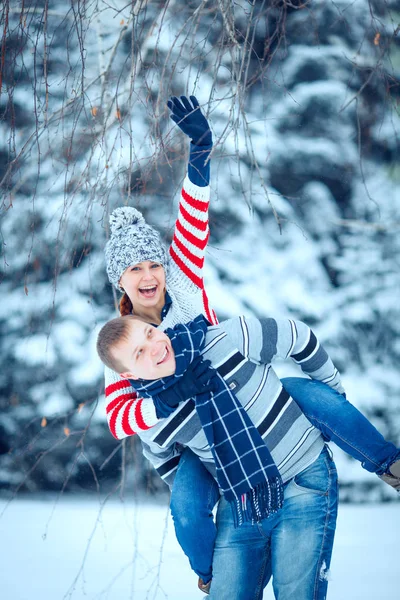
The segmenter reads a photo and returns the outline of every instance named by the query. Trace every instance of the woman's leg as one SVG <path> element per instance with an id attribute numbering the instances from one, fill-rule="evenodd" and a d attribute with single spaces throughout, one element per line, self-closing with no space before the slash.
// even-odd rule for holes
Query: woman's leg
<path id="1" fill-rule="evenodd" d="M 170 506 L 177 539 L 187 557 L 194 572 L 206 583 L 212 578 L 212 563 L 216 530 L 212 510 L 220 496 L 218 487 L 215 480 L 200 461 L 199 457 L 187 448 L 182 455 L 173 484 Z"/>
<path id="2" fill-rule="evenodd" d="M 342 395 L 322 382 L 303 378 L 283 378 L 282 383 L 286 391 L 290 394 L 313 425 L 321 431 L 325 439 L 333 442 L 344 451 L 361 462 L 363 468 L 378 475 L 386 473 L 393 462 L 400 458 L 400 449 L 390 442 L 386 441 L 373 425 Z"/>

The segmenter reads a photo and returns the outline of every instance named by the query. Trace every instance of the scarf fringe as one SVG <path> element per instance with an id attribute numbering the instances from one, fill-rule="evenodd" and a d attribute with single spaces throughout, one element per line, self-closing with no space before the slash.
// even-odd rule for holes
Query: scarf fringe
<path id="1" fill-rule="evenodd" d="M 270 478 L 266 481 L 257 485 L 243 494 L 238 498 L 230 502 L 232 510 L 235 529 L 245 522 L 249 522 L 253 523 L 258 522 L 276 513 L 282 508 L 284 496 L 282 481 L 280 477 Z"/>

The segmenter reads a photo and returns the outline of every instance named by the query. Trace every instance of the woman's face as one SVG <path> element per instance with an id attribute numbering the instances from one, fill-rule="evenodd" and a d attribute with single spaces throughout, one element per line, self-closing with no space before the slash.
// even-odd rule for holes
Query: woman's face
<path id="1" fill-rule="evenodd" d="M 126 269 L 122 275 L 119 283 L 131 300 L 133 307 L 149 308 L 160 307 L 160 313 L 165 301 L 165 292 L 166 284 L 165 271 L 163 267 L 160 263 L 149 261 L 144 261 Z"/>

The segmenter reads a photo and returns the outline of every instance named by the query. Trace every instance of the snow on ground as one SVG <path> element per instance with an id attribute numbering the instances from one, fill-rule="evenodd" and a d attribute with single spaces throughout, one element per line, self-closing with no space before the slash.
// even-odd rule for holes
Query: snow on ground
<path id="1" fill-rule="evenodd" d="M 196 589 L 196 577 L 191 571 L 175 539 L 172 524 L 167 506 L 114 500 L 102 505 L 92 499 L 82 499 L 63 496 L 60 500 L 48 499 L 15 499 L 8 504 L 0 499 L 0 548 L 1 599 L 7 600 L 194 600 L 206 597 Z M 331 573 L 331 579 L 328 600 L 385 600 L 397 597 L 400 526 L 400 503 L 367 505 L 341 505 Z M 269 586 L 264 595 L 264 600 L 273 600 L 273 594 Z"/>

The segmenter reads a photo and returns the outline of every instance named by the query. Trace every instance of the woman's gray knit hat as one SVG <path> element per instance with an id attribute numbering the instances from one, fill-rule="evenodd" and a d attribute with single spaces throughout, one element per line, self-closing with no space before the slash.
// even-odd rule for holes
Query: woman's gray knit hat
<path id="1" fill-rule="evenodd" d="M 111 236 L 105 247 L 106 268 L 109 280 L 118 290 L 123 291 L 119 285 L 119 281 L 126 268 L 147 260 L 161 263 L 166 270 L 168 259 L 167 252 L 159 234 L 154 228 L 147 224 L 141 212 L 131 207 L 121 207 L 114 210 L 110 216 L 110 222 Z"/>

